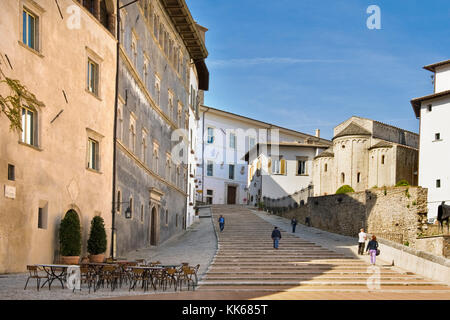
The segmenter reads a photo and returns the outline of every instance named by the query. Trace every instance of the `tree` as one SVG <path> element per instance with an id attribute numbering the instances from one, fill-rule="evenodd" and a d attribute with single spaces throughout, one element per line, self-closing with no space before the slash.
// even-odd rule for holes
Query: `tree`
<path id="1" fill-rule="evenodd" d="M 91 224 L 90 235 L 88 241 L 88 252 L 93 255 L 101 254 L 105 252 L 107 248 L 107 240 L 106 233 L 104 225 L 104 221 L 102 217 L 96 216 L 92 219 Z"/>
<path id="2" fill-rule="evenodd" d="M 81 228 L 80 221 L 78 215 L 74 210 L 71 210 L 66 213 L 65 217 L 61 221 L 59 234 L 61 255 L 64 256 L 79 256 L 81 252 Z"/>
<path id="3" fill-rule="evenodd" d="M 353 188 L 350 186 L 348 185 L 344 185 L 340 187 L 336 192 L 336 194 L 344 194 L 350 192 L 355 192 Z"/>
<path id="4" fill-rule="evenodd" d="M 0 63 L 0 88 L 6 86 L 8 92 L 6 96 L 0 93 L 0 114 L 4 113 L 10 122 L 10 130 L 18 130 L 22 131 L 21 118 L 21 110 L 23 106 L 25 106 L 35 112 L 36 108 L 45 106 L 43 102 L 39 101 L 33 93 L 29 91 L 25 86 L 21 84 L 19 80 L 14 79 L 7 77 L 1 68 L 1 60 Z"/>

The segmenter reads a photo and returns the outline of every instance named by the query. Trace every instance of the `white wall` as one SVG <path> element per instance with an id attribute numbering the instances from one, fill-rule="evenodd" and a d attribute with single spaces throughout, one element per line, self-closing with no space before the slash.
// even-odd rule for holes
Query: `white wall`
<path id="1" fill-rule="evenodd" d="M 436 99 L 432 101 L 423 101 L 420 112 L 420 141 L 419 164 L 419 185 L 428 189 L 428 218 L 432 218 L 437 216 L 437 208 L 441 201 L 450 199 L 450 127 L 449 123 L 450 115 L 450 98 L 446 98 Z M 435 141 L 435 133 L 440 133 L 441 141 Z M 437 179 L 441 179 L 441 187 L 437 189 L 436 184 Z M 432 112 L 427 110 L 427 104 L 432 104 Z M 450 204 L 450 200 L 445 203 Z"/>
<path id="2" fill-rule="evenodd" d="M 261 159 L 261 181 L 255 178 L 250 187 L 250 194 L 254 196 L 254 200 L 260 187 L 261 189 L 261 197 L 279 198 L 290 195 L 304 188 L 306 188 L 312 183 L 313 173 L 313 158 L 326 148 L 306 147 L 287 147 L 279 146 L 279 155 L 286 160 L 286 174 L 273 174 L 269 172 L 268 163 L 270 156 L 270 149 L 268 153 L 261 154 L 258 158 L 251 159 L 250 164 L 254 168 L 253 172 L 256 172 L 258 159 Z M 297 175 L 297 157 L 303 157 L 307 158 L 306 165 L 306 175 Z"/>
<path id="3" fill-rule="evenodd" d="M 436 68 L 435 81 L 435 93 L 441 92 L 443 91 L 450 90 L 450 65 L 446 65 Z"/>

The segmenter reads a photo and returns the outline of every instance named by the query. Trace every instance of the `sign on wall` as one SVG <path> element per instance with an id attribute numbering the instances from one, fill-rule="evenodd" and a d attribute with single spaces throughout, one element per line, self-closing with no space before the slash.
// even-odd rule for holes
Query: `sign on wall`
<path id="1" fill-rule="evenodd" d="M 12 186 L 5 185 L 4 194 L 6 198 L 15 199 L 16 195 L 16 187 Z"/>

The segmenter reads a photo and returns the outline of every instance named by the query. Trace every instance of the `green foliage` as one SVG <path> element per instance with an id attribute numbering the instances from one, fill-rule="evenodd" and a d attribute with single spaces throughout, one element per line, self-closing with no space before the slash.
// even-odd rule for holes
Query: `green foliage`
<path id="1" fill-rule="evenodd" d="M 384 194 L 386 197 L 387 193 L 387 189 L 384 185 Z"/>
<path id="2" fill-rule="evenodd" d="M 378 188 L 378 186 L 376 185 L 371 188 L 374 189 Z"/>
<path id="3" fill-rule="evenodd" d="M 410 185 L 408 181 L 404 179 L 400 180 L 399 180 L 396 185 L 396 187 L 403 186 L 408 186 Z"/>
<path id="4" fill-rule="evenodd" d="M 262 202 L 258 202 L 258 207 L 261 209 L 263 209 L 264 205 L 264 203 Z"/>
<path id="5" fill-rule="evenodd" d="M 31 110 L 35 111 L 37 107 L 42 107 L 45 105 L 38 100 L 34 94 L 29 91 L 25 86 L 21 84 L 19 80 L 12 79 L 6 76 L 0 66 L 0 86 L 6 86 L 7 90 L 0 90 L 3 92 L 9 91 L 8 95 L 4 96 L 0 93 L 0 114 L 2 113 L 6 115 L 10 122 L 10 130 L 17 130 L 22 131 L 21 120 L 21 109 L 24 105 Z"/>
<path id="6" fill-rule="evenodd" d="M 59 236 L 61 255 L 64 256 L 79 256 L 81 252 L 81 230 L 80 221 L 78 215 L 75 211 L 71 210 L 66 213 L 60 224 Z"/>
<path id="7" fill-rule="evenodd" d="M 416 206 L 417 204 L 416 200 L 415 202 L 414 200 L 412 203 L 413 206 Z"/>
<path id="8" fill-rule="evenodd" d="M 405 246 L 409 246 L 409 241 L 405 241 L 404 244 Z"/>
<path id="9" fill-rule="evenodd" d="M 351 186 L 347 185 L 344 185 L 337 189 L 336 194 L 343 194 L 351 192 L 355 192 L 353 188 Z"/>
<path id="10" fill-rule="evenodd" d="M 103 218 L 99 216 L 96 216 L 92 219 L 91 224 L 90 235 L 88 241 L 88 252 L 93 255 L 101 254 L 106 251 L 107 243 L 107 238 Z"/>

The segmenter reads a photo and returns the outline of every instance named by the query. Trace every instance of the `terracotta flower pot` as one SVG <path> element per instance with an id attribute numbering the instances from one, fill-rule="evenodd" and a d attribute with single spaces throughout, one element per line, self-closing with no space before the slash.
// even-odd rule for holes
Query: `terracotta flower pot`
<path id="1" fill-rule="evenodd" d="M 90 255 L 89 257 L 89 261 L 93 263 L 103 263 L 105 259 L 105 254 L 99 254 L 95 255 Z"/>
<path id="2" fill-rule="evenodd" d="M 70 265 L 74 265 L 78 264 L 80 257 L 81 256 L 61 256 L 61 263 L 64 264 Z"/>

